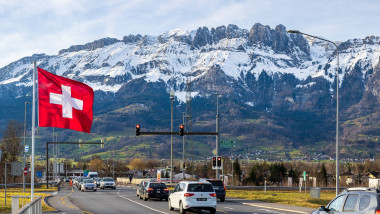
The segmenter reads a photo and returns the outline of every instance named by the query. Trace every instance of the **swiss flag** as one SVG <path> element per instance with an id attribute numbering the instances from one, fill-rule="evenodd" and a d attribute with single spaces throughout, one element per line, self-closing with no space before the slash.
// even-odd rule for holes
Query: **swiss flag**
<path id="1" fill-rule="evenodd" d="M 38 79 L 39 127 L 53 127 L 69 129 L 90 133 L 93 116 L 93 107 L 94 93 L 92 88 L 83 83 L 59 76 L 48 72 L 38 67 Z"/>

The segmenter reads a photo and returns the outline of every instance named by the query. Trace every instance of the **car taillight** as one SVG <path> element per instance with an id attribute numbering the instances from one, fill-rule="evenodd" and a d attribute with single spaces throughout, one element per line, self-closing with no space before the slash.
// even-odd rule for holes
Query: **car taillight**
<path id="1" fill-rule="evenodd" d="M 167 188 L 165 188 L 164 191 L 166 191 L 166 192 L 170 190 Z"/>
<path id="2" fill-rule="evenodd" d="M 208 195 L 211 195 L 209 196 L 216 197 L 216 193 L 212 193 Z"/>
<path id="3" fill-rule="evenodd" d="M 185 192 L 184 197 L 190 197 L 196 194 L 190 193 L 186 193 Z"/>
<path id="4" fill-rule="evenodd" d="M 148 188 L 147 191 L 153 191 L 153 188 Z"/>
<path id="5" fill-rule="evenodd" d="M 380 214 L 380 210 L 376 210 L 375 213 L 376 214 Z"/>

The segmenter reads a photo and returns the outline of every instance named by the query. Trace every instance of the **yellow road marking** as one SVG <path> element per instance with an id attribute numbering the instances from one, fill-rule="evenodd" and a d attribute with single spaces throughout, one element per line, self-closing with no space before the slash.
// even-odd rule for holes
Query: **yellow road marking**
<path id="1" fill-rule="evenodd" d="M 87 211 L 81 210 L 83 212 L 87 214 L 94 214 L 92 213 Z"/>
<path id="2" fill-rule="evenodd" d="M 228 213 L 228 212 L 220 210 L 216 210 L 216 211 L 224 213 Z"/>
<path id="3" fill-rule="evenodd" d="M 64 201 L 61 202 L 64 204 L 66 204 L 66 202 Z"/>
<path id="4" fill-rule="evenodd" d="M 307 212 L 299 211 L 285 209 L 279 208 L 269 207 L 255 204 L 251 203 L 243 203 L 241 204 L 248 205 L 262 208 L 271 209 L 279 210 L 284 211 L 303 214 L 308 214 Z"/>

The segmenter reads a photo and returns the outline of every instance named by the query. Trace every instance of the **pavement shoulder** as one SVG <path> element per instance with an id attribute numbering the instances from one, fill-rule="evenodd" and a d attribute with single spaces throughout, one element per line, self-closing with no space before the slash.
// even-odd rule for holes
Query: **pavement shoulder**
<path id="1" fill-rule="evenodd" d="M 273 209 L 281 211 L 291 211 L 297 213 L 304 214 L 313 212 L 316 208 L 303 207 L 290 205 L 274 203 L 259 201 L 251 200 L 236 198 L 231 198 L 230 197 L 226 198 L 226 202 L 227 201 L 239 203 L 250 206 L 258 207 L 263 208 Z"/>

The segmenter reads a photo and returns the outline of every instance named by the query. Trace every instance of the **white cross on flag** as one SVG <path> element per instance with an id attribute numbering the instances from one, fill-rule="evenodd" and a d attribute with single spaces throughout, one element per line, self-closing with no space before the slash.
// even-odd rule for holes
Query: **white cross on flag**
<path id="1" fill-rule="evenodd" d="M 83 83 L 62 77 L 48 72 L 38 67 L 38 89 L 39 111 L 39 127 L 53 127 L 70 129 L 90 133 L 92 123 L 93 113 L 92 109 L 93 105 L 94 93 L 92 88 Z"/>

